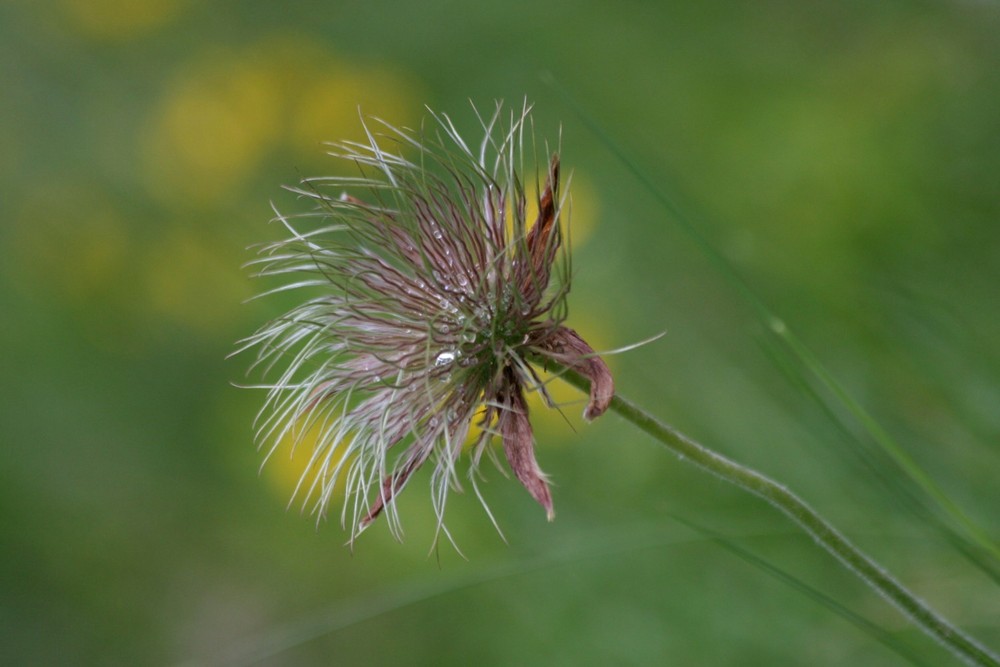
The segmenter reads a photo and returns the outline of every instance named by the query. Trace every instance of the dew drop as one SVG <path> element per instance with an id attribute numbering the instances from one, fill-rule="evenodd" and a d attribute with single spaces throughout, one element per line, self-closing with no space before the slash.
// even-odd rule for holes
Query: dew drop
<path id="1" fill-rule="evenodd" d="M 443 351 L 436 357 L 434 365 L 438 367 L 448 365 L 455 361 L 456 353 L 451 351 Z"/>

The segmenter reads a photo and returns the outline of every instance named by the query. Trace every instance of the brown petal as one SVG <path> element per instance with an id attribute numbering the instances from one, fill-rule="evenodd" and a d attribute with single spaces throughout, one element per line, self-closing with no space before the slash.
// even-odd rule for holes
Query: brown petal
<path id="1" fill-rule="evenodd" d="M 552 157 L 544 191 L 540 197 L 538 217 L 527 236 L 526 243 L 532 258 L 533 265 L 537 271 L 544 255 L 550 244 L 550 236 L 555 229 L 556 213 L 556 203 L 555 198 L 558 187 L 559 175 L 559 158 L 557 154 Z"/>
<path id="2" fill-rule="evenodd" d="M 528 274 L 521 273 L 521 287 L 524 294 L 539 296 L 548 284 L 551 266 L 560 242 L 557 223 L 557 194 L 559 178 L 559 157 L 557 154 L 552 157 L 545 187 L 540 197 L 538 217 L 527 234 L 525 244 L 530 258 L 525 269 L 529 270 Z"/>
<path id="3" fill-rule="evenodd" d="M 537 502 L 545 508 L 548 520 L 553 520 L 554 514 L 552 499 L 544 473 L 540 469 L 533 453 L 533 435 L 528 416 L 528 408 L 519 385 L 514 377 L 513 372 L 508 369 L 507 373 L 510 377 L 500 392 L 500 401 L 504 406 L 498 417 L 498 425 L 502 438 L 506 457 L 516 477 Z"/>
<path id="4" fill-rule="evenodd" d="M 548 357 L 575 370 L 590 380 L 590 400 L 582 415 L 589 421 L 604 413 L 609 406 L 614 394 L 613 378 L 607 365 L 581 337 L 572 329 L 560 326 L 547 336 L 539 346 L 540 350 Z"/>

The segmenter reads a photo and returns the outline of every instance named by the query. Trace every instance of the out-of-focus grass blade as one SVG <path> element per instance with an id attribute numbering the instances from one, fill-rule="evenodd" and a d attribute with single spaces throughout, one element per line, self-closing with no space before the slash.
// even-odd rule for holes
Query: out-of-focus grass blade
<path id="1" fill-rule="evenodd" d="M 366 594 L 352 600 L 339 602 L 328 609 L 257 635 L 214 655 L 185 661 L 177 667 L 223 666 L 232 667 L 256 664 L 326 635 L 345 629 L 388 613 L 440 597 L 492 582 L 581 561 L 625 554 L 642 550 L 696 542 L 702 539 L 683 536 L 665 535 L 663 529 L 645 526 L 639 529 L 587 537 L 579 543 L 587 546 L 568 547 L 559 552 L 507 561 L 471 572 L 449 576 L 436 575 L 423 579 L 397 584 L 380 593 Z"/>
<path id="2" fill-rule="evenodd" d="M 702 251 L 712 264 L 736 289 L 770 333 L 783 343 L 788 352 L 811 373 L 831 396 L 848 410 L 873 441 L 934 503 L 940 513 L 949 518 L 966 538 L 1000 563 L 1000 546 L 951 499 L 905 450 L 849 393 L 832 375 L 811 351 L 763 301 L 721 253 L 704 237 L 685 213 L 661 187 L 644 173 L 630 157 L 551 75 L 545 74 L 542 78 L 560 94 L 564 102 L 669 214 Z"/>
<path id="3" fill-rule="evenodd" d="M 742 547 L 718 533 L 676 515 L 672 515 L 673 519 L 693 530 L 752 565 L 826 607 L 869 635 L 914 665 L 929 665 L 911 652 L 891 633 L 868 619 L 858 614 L 829 596 L 787 572 Z"/>
<path id="4" fill-rule="evenodd" d="M 878 451 L 867 448 L 819 394 L 801 371 L 801 366 L 795 364 L 777 350 L 771 339 L 761 337 L 758 341 L 763 351 L 796 389 L 813 401 L 841 436 L 841 440 L 849 445 L 851 451 L 880 485 L 894 505 L 913 514 L 923 522 L 938 530 L 951 545 L 970 562 L 993 580 L 996 584 L 1000 585 L 1000 570 L 995 562 L 983 554 L 981 548 L 959 532 L 928 505 L 928 501 L 909 477 L 895 473 L 882 464 L 886 462 Z"/>
<path id="5" fill-rule="evenodd" d="M 955 522 L 968 539 L 988 552 L 995 559 L 1000 561 L 1000 548 L 984 530 L 964 513 L 902 447 L 834 378 L 807 347 L 782 324 L 777 332 L 798 359 L 807 367 L 826 389 L 832 393 L 849 411 L 881 448 L 926 494 L 932 498 L 940 509 Z"/>
<path id="6" fill-rule="evenodd" d="M 956 360 L 968 365 L 977 374 L 973 380 L 1000 385 L 1000 355 L 996 354 L 975 325 L 969 322 L 952 304 L 932 295 L 919 292 L 904 285 L 894 285 L 892 290 L 885 292 L 892 300 L 883 299 L 876 307 L 887 313 L 905 335 L 893 337 L 899 348 L 907 348 L 899 355 L 921 360 L 913 366 L 940 394 L 946 405 L 967 431 L 984 445 L 983 452 L 997 459 L 999 452 L 992 445 L 995 435 L 995 426 L 984 415 L 982 410 L 971 408 L 958 398 L 954 384 L 954 369 L 950 378 L 943 368 L 954 366 Z"/>
<path id="7" fill-rule="evenodd" d="M 339 602 L 327 609 L 256 635 L 215 654 L 185 661 L 176 667 L 194 667 L 209 666 L 242 667 L 257 664 L 322 637 L 411 606 L 493 582 L 589 560 L 598 560 L 646 550 L 712 541 L 736 553 L 772 575 L 823 604 L 915 664 L 922 664 L 911 656 L 891 634 L 807 585 L 790 574 L 742 549 L 725 538 L 671 514 L 673 519 L 701 534 L 697 536 L 679 535 L 673 529 L 647 525 L 583 536 L 578 542 L 559 551 L 526 558 L 516 558 L 471 572 L 446 576 L 437 575 L 393 585 L 386 590 Z"/>

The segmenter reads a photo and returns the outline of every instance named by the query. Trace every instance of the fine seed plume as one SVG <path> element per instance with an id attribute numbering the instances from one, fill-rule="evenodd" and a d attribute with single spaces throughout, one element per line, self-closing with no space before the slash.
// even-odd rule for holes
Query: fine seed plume
<path id="1" fill-rule="evenodd" d="M 590 398 L 583 415 L 590 420 L 606 411 L 615 391 L 608 367 L 576 332 L 564 326 L 570 282 L 570 257 L 560 229 L 564 212 L 558 150 L 544 149 L 549 157 L 530 192 L 524 185 L 525 159 L 536 152 L 528 104 L 513 112 L 498 103 L 490 116 L 477 115 L 483 138 L 473 145 L 463 139 L 448 115 L 433 113 L 419 133 L 362 118 L 367 141 L 332 144 L 330 154 L 352 169 L 353 175 L 307 179 L 294 191 L 313 204 L 312 210 L 293 216 L 274 211 L 288 237 L 260 248 L 260 257 L 252 262 L 259 276 L 279 277 L 284 284 L 264 294 L 303 289 L 308 298 L 240 343 L 238 351 L 256 350 L 252 368 L 273 380 L 260 386 L 268 391 L 256 424 L 256 438 L 270 457 L 281 442 L 313 449 L 296 491 L 321 519 L 338 495 L 343 495 L 341 521 L 354 537 L 384 514 L 394 536 L 403 535 L 395 501 L 415 472 L 427 462 L 431 468 L 431 496 L 439 527 L 446 534 L 444 511 L 449 489 L 461 489 L 459 463 L 466 461 L 465 475 L 482 501 L 476 480 L 483 454 L 497 460 L 491 442 L 498 437 L 513 475 L 553 519 L 553 503 L 547 479 L 537 463 L 525 391 L 538 391 L 552 404 L 529 359 L 547 359 L 580 373 L 590 381 Z"/>

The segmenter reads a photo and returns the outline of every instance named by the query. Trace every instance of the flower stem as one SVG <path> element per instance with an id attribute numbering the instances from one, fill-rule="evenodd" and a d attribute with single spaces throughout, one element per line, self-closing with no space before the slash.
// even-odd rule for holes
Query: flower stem
<path id="1" fill-rule="evenodd" d="M 877 563 L 856 547 L 808 504 L 781 484 L 745 466 L 739 464 L 709 449 L 651 415 L 635 404 L 616 394 L 609 408 L 657 440 L 672 452 L 727 481 L 766 500 L 793 520 L 821 546 L 907 616 L 928 635 L 939 642 L 956 656 L 971 665 L 1000 667 L 1000 657 L 962 631 L 918 598 Z M 583 391 L 588 391 L 589 381 L 573 370 L 563 367 L 555 370 L 565 381 Z M 546 363 L 551 370 L 552 362 Z"/>

